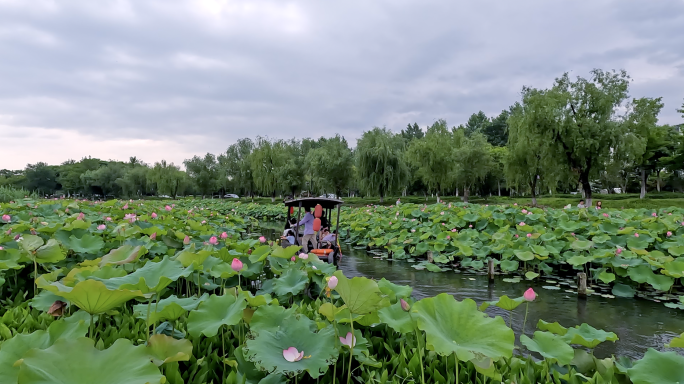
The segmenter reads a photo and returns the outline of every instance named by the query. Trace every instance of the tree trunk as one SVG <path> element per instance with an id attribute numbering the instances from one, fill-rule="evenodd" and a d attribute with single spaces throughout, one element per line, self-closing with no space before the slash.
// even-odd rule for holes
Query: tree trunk
<path id="1" fill-rule="evenodd" d="M 646 194 L 646 170 L 642 168 L 641 171 L 641 186 L 640 199 L 644 199 L 644 198 Z"/>
<path id="2" fill-rule="evenodd" d="M 661 171 L 659 170 L 658 170 L 656 175 L 657 191 L 660 192 L 661 192 L 661 182 L 660 175 Z"/>
<path id="3" fill-rule="evenodd" d="M 439 196 L 439 192 L 437 192 L 436 195 L 436 202 L 439 203 L 440 201 Z"/>
<path id="4" fill-rule="evenodd" d="M 537 180 L 536 176 L 535 176 L 532 183 L 531 188 L 532 201 L 532 205 L 536 207 L 537 205 L 536 192 Z"/>
<path id="5" fill-rule="evenodd" d="M 591 186 L 589 182 L 589 171 L 587 170 L 585 171 L 580 173 L 580 182 L 582 186 L 583 195 L 586 200 L 586 206 L 589 207 L 591 206 L 592 196 Z"/>
<path id="6" fill-rule="evenodd" d="M 384 197 L 382 193 L 380 195 L 380 203 L 383 204 L 384 202 Z"/>
<path id="7" fill-rule="evenodd" d="M 272 203 L 275 202 L 275 197 L 276 193 L 274 189 L 272 196 L 271 197 Z"/>
<path id="8" fill-rule="evenodd" d="M 458 197 L 459 195 L 459 188 L 457 187 L 455 191 L 455 196 Z"/>
<path id="9" fill-rule="evenodd" d="M 500 198 L 501 194 L 500 180 L 497 182 L 498 186 L 498 195 Z"/>
<path id="10" fill-rule="evenodd" d="M 468 187 L 464 187 L 463 200 L 464 203 L 468 203 L 469 192 L 469 188 Z"/>

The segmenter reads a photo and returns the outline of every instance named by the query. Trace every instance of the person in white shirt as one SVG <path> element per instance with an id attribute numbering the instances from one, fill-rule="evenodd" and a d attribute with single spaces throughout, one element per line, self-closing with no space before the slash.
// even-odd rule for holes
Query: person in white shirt
<path id="1" fill-rule="evenodd" d="M 399 206 L 401 202 L 399 198 L 398 198 L 396 202 L 396 206 Z"/>
<path id="2" fill-rule="evenodd" d="M 586 207 L 584 201 L 585 200 L 580 200 L 579 205 L 578 203 L 577 208 L 584 208 Z"/>

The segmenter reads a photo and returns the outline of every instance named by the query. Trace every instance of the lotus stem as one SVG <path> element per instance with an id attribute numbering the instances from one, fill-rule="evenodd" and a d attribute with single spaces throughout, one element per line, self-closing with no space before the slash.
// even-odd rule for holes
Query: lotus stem
<path id="1" fill-rule="evenodd" d="M 347 384 L 351 384 L 351 369 L 353 358 L 354 340 L 355 340 L 353 324 L 353 315 L 350 309 L 350 315 L 351 335 L 352 335 L 351 339 L 350 354 L 348 370 L 348 377 Z"/>
<path id="2" fill-rule="evenodd" d="M 459 382 L 459 360 L 456 354 L 457 353 L 454 353 L 455 363 L 455 383 L 458 384 Z"/>
<path id="3" fill-rule="evenodd" d="M 147 315 L 146 318 L 147 337 L 147 339 L 148 343 L 149 342 L 150 334 L 150 321 L 149 323 L 150 318 L 151 306 L 152 300 L 151 297 L 148 301 Z"/>
<path id="4" fill-rule="evenodd" d="M 509 326 L 512 330 L 512 322 L 513 314 L 513 310 L 510 310 L 509 313 Z"/>
<path id="5" fill-rule="evenodd" d="M 524 320 L 522 330 L 522 335 L 526 334 L 525 333 L 526 320 L 528 315 L 529 301 L 526 302 L 526 307 Z"/>
<path id="6" fill-rule="evenodd" d="M 415 336 L 416 334 L 417 349 L 420 361 L 421 373 L 421 384 L 425 384 L 424 373 L 424 369 L 423 365 L 424 365 L 422 354 L 421 339 L 416 323 L 414 323 L 412 316 L 410 311 L 408 311 L 411 322 L 413 325 Z"/>
<path id="7" fill-rule="evenodd" d="M 93 337 L 93 319 L 94 315 L 92 313 L 90 317 L 89 335 L 91 339 L 96 340 Z"/>
<path id="8" fill-rule="evenodd" d="M 37 286 L 37 262 L 35 258 L 34 259 L 34 285 L 34 297 L 36 296 Z"/>

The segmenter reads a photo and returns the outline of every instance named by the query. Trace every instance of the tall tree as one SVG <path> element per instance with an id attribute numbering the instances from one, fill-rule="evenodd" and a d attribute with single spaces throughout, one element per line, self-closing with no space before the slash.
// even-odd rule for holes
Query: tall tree
<path id="1" fill-rule="evenodd" d="M 505 183 L 506 179 L 506 166 L 508 154 L 508 148 L 505 146 L 493 146 L 490 152 L 492 160 L 492 165 L 489 172 L 489 176 L 488 176 L 493 183 L 496 183 L 496 189 L 498 196 L 501 196 L 501 189 L 502 183 Z"/>
<path id="2" fill-rule="evenodd" d="M 237 193 L 242 193 L 251 196 L 254 189 L 254 185 L 250 160 L 250 155 L 254 148 L 254 143 L 249 139 L 239 139 L 237 142 L 229 146 L 225 154 L 219 157 L 219 161 L 221 165 L 222 172 L 224 172 L 231 185 L 235 188 Z"/>
<path id="3" fill-rule="evenodd" d="M 489 172 L 492 165 L 491 150 L 491 146 L 480 132 L 475 132 L 465 139 L 463 144 L 456 152 L 455 158 L 457 166 L 456 175 L 456 182 L 464 187 L 463 201 L 468 202 L 470 191 L 476 186 L 481 183 Z"/>
<path id="4" fill-rule="evenodd" d="M 25 186 L 28 190 L 37 192 L 40 194 L 52 194 L 56 189 L 58 184 L 57 181 L 57 174 L 56 167 L 50 166 L 47 163 L 41 162 L 34 164 L 28 164 L 24 171 L 25 179 Z"/>
<path id="5" fill-rule="evenodd" d="M 281 190 L 289 192 L 293 197 L 297 190 L 301 190 L 305 180 L 305 156 L 302 149 L 301 143 L 295 140 L 291 140 L 288 142 L 281 142 L 276 146 L 277 154 L 279 159 L 278 174 L 278 178 Z"/>
<path id="6" fill-rule="evenodd" d="M 181 171 L 180 168 L 172 163 L 168 163 L 164 160 L 161 161 L 154 164 L 154 165 L 148 174 L 148 182 L 154 185 L 158 195 L 168 195 L 175 199 L 176 199 L 178 195 L 183 194 L 190 181 L 185 172 Z"/>
<path id="7" fill-rule="evenodd" d="M 417 123 L 413 123 L 415 124 L 408 124 L 406 129 L 402 130 L 400 134 L 406 141 L 408 143 L 415 139 L 419 139 L 423 138 L 425 134 L 424 133 L 420 128 Z"/>
<path id="8" fill-rule="evenodd" d="M 480 111 L 471 115 L 468 121 L 465 125 L 465 135 L 468 136 L 477 131 L 481 132 L 484 128 L 488 126 L 490 122 L 489 119 L 483 111 Z"/>
<path id="9" fill-rule="evenodd" d="M 208 153 L 203 157 L 195 156 L 191 159 L 184 161 L 188 176 L 192 179 L 195 185 L 202 196 L 213 194 L 217 185 L 219 176 L 218 165 L 216 158 L 213 154 Z"/>
<path id="10" fill-rule="evenodd" d="M 327 139 L 321 147 L 311 150 L 306 156 L 306 167 L 311 170 L 313 176 L 318 184 L 324 188 L 324 192 L 334 192 L 337 196 L 341 195 L 342 191 L 349 187 L 352 177 L 353 156 L 351 151 L 345 138 L 337 135 L 333 138 Z"/>
<path id="11" fill-rule="evenodd" d="M 495 118 L 494 118 L 487 124 L 482 128 L 482 132 L 485 136 L 490 144 L 494 146 L 500 146 L 498 147 L 506 146 L 508 141 L 508 126 L 507 121 L 510 115 L 510 111 L 504 110 Z"/>
<path id="12" fill-rule="evenodd" d="M 284 143 L 281 141 L 271 141 L 266 138 L 258 137 L 256 146 L 250 157 L 250 163 L 255 186 L 259 190 L 263 193 L 271 196 L 272 202 L 274 202 L 276 193 L 279 186 L 280 167 L 281 165 Z"/>
<path id="13" fill-rule="evenodd" d="M 428 188 L 429 192 L 436 193 L 438 202 L 441 193 L 452 186 L 455 167 L 454 157 L 455 153 L 452 144 L 452 137 L 445 120 L 440 119 L 428 128 L 426 135 L 422 139 L 413 140 L 409 145 L 407 149 L 406 156 L 409 163 L 415 170 L 416 174 Z"/>
<path id="14" fill-rule="evenodd" d="M 662 127 L 657 126 L 658 116 L 663 107 L 662 98 L 642 98 L 638 99 L 634 99 L 630 105 L 630 111 L 625 122 L 625 127 L 627 131 L 632 132 L 644 142 L 644 150 L 636 160 L 636 165 L 639 170 L 640 175 L 641 189 L 640 198 L 643 199 L 646 194 L 646 184 L 648 175 L 663 166 L 661 163 L 662 159 L 668 157 L 670 153 L 668 132 Z"/>
<path id="15" fill-rule="evenodd" d="M 373 130 L 365 132 L 357 142 L 356 153 L 357 157 L 356 161 L 360 186 L 368 194 L 376 194 L 380 196 L 380 201 L 384 203 L 384 197 L 401 189 L 405 184 L 408 178 L 408 170 L 402 153 L 403 145 L 403 138 L 384 128 L 375 127 Z"/>

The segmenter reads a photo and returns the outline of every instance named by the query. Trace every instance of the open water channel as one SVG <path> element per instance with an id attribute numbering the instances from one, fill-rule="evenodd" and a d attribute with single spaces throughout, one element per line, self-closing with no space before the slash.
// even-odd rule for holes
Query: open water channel
<path id="1" fill-rule="evenodd" d="M 684 311 L 667 308 L 664 304 L 642 299 L 610 298 L 594 295 L 582 298 L 571 292 L 570 286 L 562 285 L 560 290 L 548 290 L 541 287 L 549 284 L 542 278 L 532 281 L 523 280 L 518 283 L 505 282 L 500 275 L 491 283 L 486 275 L 464 272 L 447 271 L 439 273 L 414 269 L 410 262 L 379 259 L 362 249 L 356 249 L 345 243 L 341 243 L 343 258 L 339 267 L 347 277 L 362 276 L 379 280 L 384 278 L 394 283 L 413 287 L 413 296 L 417 299 L 438 295 L 445 292 L 451 294 L 458 300 L 469 298 L 480 304 L 485 301 L 492 301 L 505 294 L 512 298 L 520 297 L 527 288 L 531 287 L 537 292 L 537 299 L 530 304 L 525 333 L 531 337 L 540 318 L 548 322 L 557 322 L 566 327 L 587 323 L 596 328 L 614 332 L 620 338 L 616 343 L 604 342 L 595 349 L 595 356 L 602 358 L 612 355 L 641 358 L 648 348 L 667 350 L 664 345 L 684 331 Z M 272 239 L 279 238 L 282 225 L 278 223 L 261 223 L 260 232 Z M 521 333 L 526 305 L 521 305 L 513 313 L 512 323 L 517 335 Z M 485 311 L 492 316 L 499 315 L 509 322 L 509 313 L 497 307 L 491 306 Z"/>

